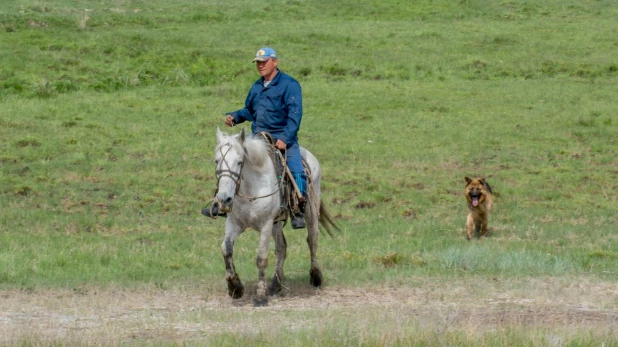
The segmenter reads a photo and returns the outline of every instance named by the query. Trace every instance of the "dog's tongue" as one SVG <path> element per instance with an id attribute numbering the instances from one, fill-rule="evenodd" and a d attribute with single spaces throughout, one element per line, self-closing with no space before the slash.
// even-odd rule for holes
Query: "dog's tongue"
<path id="1" fill-rule="evenodd" d="M 473 198 L 472 203 L 472 204 L 475 208 L 477 206 L 479 201 L 478 198 Z"/>

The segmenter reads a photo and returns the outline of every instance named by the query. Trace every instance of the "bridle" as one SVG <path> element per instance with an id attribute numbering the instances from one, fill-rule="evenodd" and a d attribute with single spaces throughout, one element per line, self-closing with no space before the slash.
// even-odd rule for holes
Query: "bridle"
<path id="1" fill-rule="evenodd" d="M 218 166 L 223 167 L 225 164 L 226 169 L 221 168 L 216 170 L 215 172 L 217 180 L 217 190 L 215 193 L 215 199 L 218 192 L 218 189 L 221 178 L 228 177 L 236 184 L 235 195 L 237 195 L 239 191 L 242 172 L 244 165 L 244 160 L 241 161 L 240 166 L 240 170 L 237 172 L 232 170 L 227 161 L 226 156 L 232 148 L 231 144 L 223 144 L 219 149 L 221 156 L 221 160 Z M 227 145 L 228 147 L 224 154 L 223 150 L 223 146 Z"/>
<path id="2" fill-rule="evenodd" d="M 219 185 L 221 178 L 225 177 L 229 177 L 236 185 L 235 191 L 235 195 L 245 198 L 252 202 L 258 199 L 265 198 L 273 195 L 280 191 L 280 183 L 274 192 L 262 196 L 254 197 L 250 197 L 243 194 L 239 192 L 243 169 L 245 160 L 243 159 L 240 163 L 240 170 L 237 172 L 232 170 L 226 159 L 227 155 L 233 146 L 227 142 L 219 148 L 221 155 L 221 159 L 217 166 L 222 168 L 218 168 L 215 172 L 217 180 L 217 188 L 215 192 L 215 202 L 218 202 L 217 197 L 216 197 L 219 189 Z M 227 150 L 223 153 L 223 147 L 227 145 L 228 146 Z M 246 149 L 243 145 L 243 150 L 246 154 Z M 224 170 L 223 165 L 225 165 L 225 169 Z"/>

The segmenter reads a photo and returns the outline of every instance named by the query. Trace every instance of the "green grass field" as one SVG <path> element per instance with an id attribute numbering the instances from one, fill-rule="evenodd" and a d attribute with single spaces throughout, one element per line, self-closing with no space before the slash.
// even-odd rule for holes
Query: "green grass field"
<path id="1" fill-rule="evenodd" d="M 0 11 L 0 290 L 29 292 L 120 288 L 128 290 L 178 290 L 190 287 L 212 296 L 226 291 L 224 266 L 220 251 L 225 221 L 205 219 L 198 211 L 211 200 L 215 187 L 213 156 L 216 126 L 223 126 L 223 113 L 241 108 L 248 89 L 258 76 L 251 62 L 255 50 L 269 44 L 280 54 L 280 68 L 298 79 L 303 88 L 304 114 L 299 143 L 313 152 L 323 165 L 323 198 L 343 230 L 335 240 L 321 237 L 319 253 L 327 288 L 413 288 L 424 283 L 439 283 L 439 288 L 475 279 L 483 283 L 497 278 L 516 285 L 517 281 L 579 281 L 613 285 L 613 298 L 602 308 L 614 316 L 603 328 L 578 326 L 554 345 L 593 346 L 618 344 L 616 313 L 618 309 L 618 163 L 618 88 L 618 3 L 608 0 L 489 1 L 485 0 L 357 1 L 290 0 L 248 1 L 135 1 L 5 0 Z M 317 328 L 319 345 L 551 345 L 542 327 L 530 332 L 523 323 L 471 334 L 464 328 L 426 331 L 414 321 L 396 331 L 380 325 L 359 335 L 354 324 L 370 327 L 381 321 L 377 312 L 360 321 L 339 312 L 330 317 L 334 323 L 287 331 L 285 336 L 223 333 L 211 336 L 211 344 L 311 345 Z M 490 238 L 465 241 L 464 176 L 485 176 L 497 195 L 490 219 Z M 304 232 L 287 228 L 289 252 L 285 270 L 293 291 L 308 286 L 309 259 Z M 235 247 L 235 265 L 245 283 L 255 283 L 257 232 L 242 234 Z M 70 344 L 72 340 L 29 337 L 12 341 L 15 345 Z M 161 337 L 139 341 L 144 344 L 177 344 Z M 398 322 L 396 314 L 383 322 Z"/>

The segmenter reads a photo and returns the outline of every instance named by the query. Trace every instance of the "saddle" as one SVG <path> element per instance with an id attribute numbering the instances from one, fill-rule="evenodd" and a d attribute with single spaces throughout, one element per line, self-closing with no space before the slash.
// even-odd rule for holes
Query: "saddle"
<path id="1" fill-rule="evenodd" d="M 279 183 L 281 203 L 279 215 L 275 218 L 275 222 L 283 221 L 285 224 L 290 216 L 299 212 L 304 212 L 304 206 L 306 202 L 300 203 L 301 193 L 297 186 L 295 181 L 285 162 L 285 156 L 280 150 L 276 148 L 274 137 L 269 132 L 260 132 L 255 135 L 260 136 L 269 146 L 271 149 L 270 157 L 273 162 Z M 307 179 L 307 187 L 312 187 L 310 170 L 307 162 L 302 157 L 302 163 Z"/>

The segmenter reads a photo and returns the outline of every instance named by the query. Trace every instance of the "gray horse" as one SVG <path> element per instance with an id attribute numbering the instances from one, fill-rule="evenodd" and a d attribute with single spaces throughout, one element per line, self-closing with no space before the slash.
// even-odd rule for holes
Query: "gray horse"
<path id="1" fill-rule="evenodd" d="M 226 268 L 226 278 L 228 285 L 228 292 L 231 297 L 237 299 L 243 296 L 244 288 L 234 266 L 233 257 L 234 243 L 238 236 L 248 228 L 256 229 L 260 234 L 257 258 L 258 276 L 257 295 L 253 301 L 254 306 L 264 306 L 268 304 L 268 294 L 274 295 L 282 290 L 283 269 L 287 246 L 281 222 L 273 222 L 281 211 L 280 183 L 277 177 L 275 167 L 270 157 L 271 147 L 264 141 L 257 137 L 245 135 L 244 129 L 237 135 L 227 135 L 217 127 L 215 157 L 217 182 L 217 192 L 214 203 L 220 211 L 228 214 L 225 227 L 225 237 L 221 246 Z M 315 287 L 321 286 L 323 279 L 316 255 L 318 244 L 318 231 L 321 229 L 333 237 L 332 228 L 339 230 L 333 219 L 326 210 L 321 198 L 320 188 L 321 172 L 317 159 L 306 149 L 301 148 L 301 154 L 307 163 L 310 171 L 310 186 L 305 214 L 307 223 L 307 241 L 311 255 L 310 282 Z M 271 235 L 275 240 L 276 268 L 271 284 L 267 289 L 265 272 Z"/>

